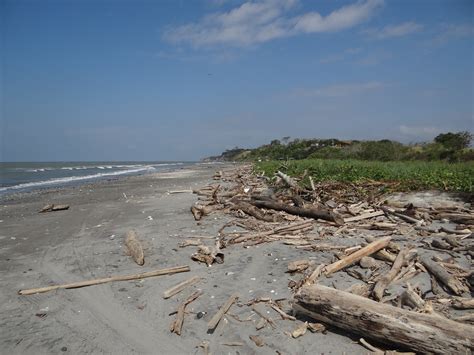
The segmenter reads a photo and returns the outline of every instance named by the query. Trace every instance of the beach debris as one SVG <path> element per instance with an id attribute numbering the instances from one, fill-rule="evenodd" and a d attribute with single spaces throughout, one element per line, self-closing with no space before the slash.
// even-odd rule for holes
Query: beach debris
<path id="1" fill-rule="evenodd" d="M 253 341 L 257 347 L 262 347 L 266 344 L 265 343 L 259 336 L 255 335 L 249 335 L 249 339 Z"/>
<path id="2" fill-rule="evenodd" d="M 145 260 L 144 259 L 144 254 L 142 246 L 135 231 L 131 230 L 133 231 L 128 231 L 126 237 L 125 241 L 125 245 L 127 249 L 127 253 L 131 256 L 136 263 L 141 266 L 144 265 Z"/>
<path id="3" fill-rule="evenodd" d="M 320 323 L 315 323 L 309 322 L 308 325 L 308 329 L 313 333 L 324 333 L 326 330 L 326 328 L 324 324 Z"/>
<path id="4" fill-rule="evenodd" d="M 281 301 L 266 297 L 256 297 L 245 304 L 253 309 L 251 320 L 258 331 L 269 325 L 275 329 L 275 321 L 267 315 L 272 311 L 261 312 L 256 307 L 259 302 L 278 313 L 283 322 L 298 321 L 295 312 L 325 323 L 305 323 L 284 334 L 300 338 L 308 328 L 311 332 L 326 332 L 326 324 L 358 333 L 365 338 L 419 352 L 450 353 L 461 353 L 472 346 L 471 328 L 454 329 L 453 321 L 462 322 L 460 326 L 468 327 L 474 316 L 466 311 L 474 307 L 472 299 L 468 296 L 474 284 L 474 274 L 467 266 L 474 257 L 472 238 L 474 215 L 468 203 L 452 207 L 409 204 L 393 206 L 387 202 L 387 188 L 396 187 L 396 183 L 367 181 L 351 184 L 336 182 L 314 182 L 307 171 L 296 177 L 284 172 L 284 162 L 273 178 L 254 174 L 252 166 L 242 166 L 220 172 L 214 178 L 222 183 L 208 185 L 193 191 L 199 200 L 193 207 L 196 221 L 214 212 L 234 217 L 218 230 L 215 247 L 206 246 L 200 241 L 186 240 L 178 246 L 196 245 L 199 251 L 191 257 L 210 266 L 215 261 L 212 256 L 218 251 L 238 245 L 248 249 L 264 243 L 278 243 L 295 249 L 311 251 L 305 259 L 290 259 L 287 268 L 294 278 L 287 284 L 294 293 L 293 311 L 283 312 Z M 317 280 L 326 281 L 339 271 L 353 280 L 345 291 L 338 290 L 339 276 L 332 279 L 332 288 L 315 284 Z M 274 264 L 287 259 L 272 252 L 263 254 Z M 362 339 L 368 348 L 380 353 L 393 354 L 397 352 L 380 350 Z M 319 262 L 319 252 L 333 252 L 333 257 Z M 410 285 L 411 279 L 420 274 L 424 274 L 423 279 L 417 278 L 415 286 Z M 300 183 L 309 179 L 311 187 L 306 188 Z M 274 297 L 278 290 L 268 288 L 268 292 Z M 434 334 L 440 334 L 436 341 L 429 343 Z M 424 283 L 431 279 L 431 289 Z M 234 315 L 229 315 L 241 322 L 245 321 Z M 234 271 L 226 271 L 225 275 L 233 275 Z M 278 282 L 276 278 L 266 283 Z M 447 294 L 439 285 L 446 287 Z"/>
<path id="5" fill-rule="evenodd" d="M 135 280 L 165 275 L 169 275 L 177 273 L 186 272 L 190 271 L 189 266 L 179 266 L 175 267 L 167 268 L 141 273 L 128 275 L 116 276 L 98 279 L 77 282 L 65 284 L 42 287 L 43 288 L 37 288 L 21 290 L 17 291 L 19 295 L 30 295 L 39 293 L 43 293 L 59 289 L 69 289 L 78 288 L 95 285 L 118 281 L 124 281 Z"/>
<path id="6" fill-rule="evenodd" d="M 218 246 L 214 247 L 204 246 L 205 245 L 200 245 L 197 252 L 191 255 L 191 258 L 194 260 L 205 263 L 209 266 L 211 266 L 214 262 L 220 264 L 224 263 L 224 254 L 223 254 Z"/>
<path id="7" fill-rule="evenodd" d="M 288 265 L 288 272 L 300 272 L 306 270 L 306 269 L 314 264 L 314 261 L 306 260 L 299 260 L 291 262 Z"/>
<path id="8" fill-rule="evenodd" d="M 432 260 L 428 256 L 424 256 L 420 259 L 423 265 L 435 278 L 449 289 L 456 295 L 461 295 L 465 292 L 469 291 L 468 287 L 454 276 L 449 273 L 449 272 L 436 262 Z"/>
<path id="9" fill-rule="evenodd" d="M 376 252 L 384 248 L 388 245 L 392 238 L 388 236 L 379 239 L 373 242 L 353 253 L 325 267 L 323 271 L 325 275 L 329 275 L 359 261 L 362 257 L 371 255 Z"/>
<path id="10" fill-rule="evenodd" d="M 62 204 L 58 205 L 52 204 L 47 204 L 49 205 L 45 205 L 39 212 L 40 213 L 57 211 L 68 210 L 70 206 L 68 205 Z"/>
<path id="11" fill-rule="evenodd" d="M 291 336 L 294 338 L 297 338 L 305 334 L 308 328 L 308 322 L 304 322 L 291 332 Z"/>
<path id="12" fill-rule="evenodd" d="M 459 354 L 469 353 L 474 345 L 474 327 L 435 315 L 414 312 L 378 302 L 343 291 L 320 285 L 316 284 L 302 287 L 295 296 L 294 310 L 298 313 L 316 319 L 348 331 L 362 334 L 366 337 L 386 343 L 394 344 L 398 346 L 422 353 L 431 353 L 442 354 L 446 353 Z"/>
<path id="13" fill-rule="evenodd" d="M 193 193 L 193 190 L 189 189 L 187 190 L 172 190 L 168 191 L 168 194 L 176 194 L 189 193 Z"/>
<path id="14" fill-rule="evenodd" d="M 390 283 L 399 273 L 401 269 L 405 262 L 406 257 L 408 253 L 408 249 L 402 249 L 398 254 L 394 262 L 390 271 L 382 276 L 376 283 L 373 290 L 373 295 L 375 300 L 380 301 L 382 298 L 385 290 Z"/>
<path id="15" fill-rule="evenodd" d="M 242 346 L 245 344 L 241 342 L 222 342 L 219 344 L 226 346 Z"/>
<path id="16" fill-rule="evenodd" d="M 179 293 L 185 289 L 185 288 L 194 284 L 195 284 L 201 280 L 201 278 L 197 276 L 195 276 L 191 278 L 179 283 L 176 285 L 167 290 L 163 293 L 163 299 L 167 299 Z"/>
<path id="17" fill-rule="evenodd" d="M 229 297 L 225 303 L 211 319 L 208 323 L 208 331 L 213 331 L 216 327 L 225 313 L 229 310 L 232 305 L 239 297 L 240 296 L 236 293 Z"/>
<path id="18" fill-rule="evenodd" d="M 178 335 L 181 335 L 181 332 L 184 320 L 185 310 L 186 306 L 198 298 L 202 293 L 202 291 L 196 291 L 191 295 L 183 302 L 179 305 L 177 313 L 175 320 L 171 323 L 170 327 L 170 331 Z"/>
<path id="19" fill-rule="evenodd" d="M 320 219 L 329 221 L 334 222 L 338 225 L 344 225 L 344 219 L 338 214 L 328 209 L 313 207 L 303 207 L 291 206 L 277 201 L 271 200 L 252 200 L 251 203 L 255 206 L 261 208 L 272 209 L 278 211 L 284 211 L 292 215 L 294 215 L 316 219 Z"/>
<path id="20" fill-rule="evenodd" d="M 205 355 L 209 355 L 210 353 L 209 348 L 210 350 L 209 341 L 204 340 L 197 346 L 195 347 L 202 348 Z"/>

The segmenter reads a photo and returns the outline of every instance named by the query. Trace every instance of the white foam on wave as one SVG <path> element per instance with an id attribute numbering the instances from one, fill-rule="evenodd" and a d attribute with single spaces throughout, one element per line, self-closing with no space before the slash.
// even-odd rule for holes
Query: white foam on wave
<path id="1" fill-rule="evenodd" d="M 26 183 L 21 184 L 12 186 L 4 187 L 0 188 L 0 192 L 27 188 L 43 186 L 63 184 L 77 181 L 95 179 L 103 177 L 112 176 L 135 173 L 142 171 L 156 170 L 151 166 L 145 166 L 143 167 L 134 169 L 124 170 L 107 173 L 99 173 L 90 175 L 80 176 L 75 176 L 60 178 L 53 179 L 42 181 Z"/>

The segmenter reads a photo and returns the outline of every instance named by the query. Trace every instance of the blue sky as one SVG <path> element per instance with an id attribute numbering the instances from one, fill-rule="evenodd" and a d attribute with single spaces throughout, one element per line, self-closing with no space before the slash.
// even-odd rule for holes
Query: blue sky
<path id="1" fill-rule="evenodd" d="M 472 1 L 405 0 L 315 1 L 291 0 L 242 1 L 232 0 L 146 0 L 0 0 L 1 68 L 1 108 L 0 161 L 106 160 L 193 160 L 237 146 L 252 147 L 286 136 L 305 138 L 381 139 L 388 138 L 408 142 L 425 141 L 444 131 L 473 130 L 473 60 L 474 18 Z"/>

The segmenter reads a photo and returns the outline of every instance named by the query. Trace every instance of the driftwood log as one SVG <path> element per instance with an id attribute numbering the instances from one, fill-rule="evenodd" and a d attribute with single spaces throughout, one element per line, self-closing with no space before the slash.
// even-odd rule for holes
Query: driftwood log
<path id="1" fill-rule="evenodd" d="M 425 256 L 421 258 L 421 262 L 430 273 L 440 282 L 450 289 L 454 294 L 459 295 L 463 294 L 465 292 L 469 291 L 468 287 L 465 285 L 454 276 L 448 272 L 440 265 L 436 262 Z"/>
<path id="2" fill-rule="evenodd" d="M 350 332 L 361 334 L 365 337 L 374 339 L 383 343 L 394 345 L 421 353 L 450 354 L 468 354 L 474 348 L 474 327 L 434 315 L 418 313 L 374 301 L 366 298 L 342 291 L 316 284 L 302 287 L 295 297 L 294 309 L 299 313 Z"/>
<path id="3" fill-rule="evenodd" d="M 128 253 L 133 259 L 137 264 L 141 266 L 144 265 L 144 254 L 142 246 L 139 240 L 135 231 L 128 231 L 126 237 L 125 243 L 127 250 Z"/>
<path id="4" fill-rule="evenodd" d="M 247 214 L 256 218 L 267 222 L 276 222 L 280 220 L 279 216 L 275 215 L 266 214 L 261 210 L 257 208 L 251 204 L 245 201 L 237 201 L 233 207 L 231 208 L 234 210 L 240 210 Z"/>
<path id="5" fill-rule="evenodd" d="M 373 294 L 375 300 L 379 301 L 382 299 L 385 290 L 391 282 L 398 274 L 404 264 L 408 251 L 407 249 L 402 249 L 398 254 L 394 262 L 390 271 L 382 276 L 377 282 L 374 287 Z"/>
<path id="6" fill-rule="evenodd" d="M 353 253 L 325 267 L 323 271 L 326 275 L 329 275 L 340 270 L 361 260 L 364 256 L 368 256 L 386 247 L 391 241 L 391 237 L 384 237 L 379 239 L 378 239 L 364 247 Z"/>
<path id="7" fill-rule="evenodd" d="M 158 276 L 190 271 L 189 266 L 180 266 L 136 274 L 119 276 L 115 276 L 106 278 L 83 281 L 66 284 L 57 285 L 31 289 L 23 290 L 19 290 L 17 294 L 24 295 L 30 295 L 38 293 L 42 293 L 51 291 L 59 289 L 69 289 L 78 288 L 95 285 L 111 282 L 118 281 L 125 281 L 141 279 L 145 278 Z"/>
<path id="8" fill-rule="evenodd" d="M 334 212 L 327 209 L 318 208 L 314 207 L 301 207 L 291 206 L 277 201 L 271 200 L 253 200 L 249 202 L 257 207 L 262 208 L 271 209 L 279 211 L 283 211 L 293 215 L 297 215 L 303 217 L 326 220 L 329 221 L 334 222 L 339 225 L 344 224 L 344 219 L 338 214 Z"/>

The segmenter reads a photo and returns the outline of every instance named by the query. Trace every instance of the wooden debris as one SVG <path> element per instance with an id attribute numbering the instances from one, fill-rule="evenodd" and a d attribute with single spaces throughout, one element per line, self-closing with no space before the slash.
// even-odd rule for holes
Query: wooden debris
<path id="1" fill-rule="evenodd" d="M 251 203 L 255 206 L 261 208 L 272 209 L 278 211 L 284 211 L 290 214 L 305 217 L 316 219 L 320 219 L 329 221 L 334 222 L 338 225 L 344 224 L 344 219 L 338 214 L 329 210 L 313 207 L 299 207 L 287 205 L 283 203 L 277 201 L 269 200 L 252 200 Z"/>
<path id="2" fill-rule="evenodd" d="M 199 261 L 205 263 L 209 266 L 213 264 L 215 262 L 221 265 L 224 261 L 224 255 L 218 247 L 210 247 L 202 245 L 199 245 L 197 253 L 192 254 L 191 258 L 194 260 Z"/>
<path id="3" fill-rule="evenodd" d="M 182 282 L 174 286 L 167 290 L 163 293 L 163 298 L 166 299 L 171 297 L 177 294 L 182 291 L 187 287 L 192 285 L 195 284 L 201 280 L 201 278 L 197 276 L 195 276 Z"/>
<path id="4" fill-rule="evenodd" d="M 387 246 L 391 240 L 391 237 L 383 237 L 371 243 L 359 250 L 329 265 L 324 268 L 324 274 L 329 275 L 359 261 L 362 257 L 371 255 L 381 249 Z"/>
<path id="5" fill-rule="evenodd" d="M 111 282 L 120 281 L 125 281 L 134 280 L 164 275 L 168 275 L 182 272 L 186 272 L 190 271 L 189 266 L 179 266 L 177 267 L 167 268 L 153 271 L 129 275 L 117 276 L 110 277 L 106 278 L 83 281 L 66 284 L 50 286 L 39 288 L 23 290 L 19 290 L 18 293 L 20 295 L 30 295 L 38 293 L 42 293 L 51 291 L 59 289 L 69 289 L 78 288 L 95 285 Z"/>
<path id="6" fill-rule="evenodd" d="M 265 344 L 265 342 L 259 337 L 255 335 L 251 335 L 249 336 L 250 340 L 251 340 L 255 343 L 257 347 L 263 347 Z"/>
<path id="7" fill-rule="evenodd" d="M 279 171 L 275 174 L 279 177 L 285 182 L 288 186 L 297 190 L 299 189 L 299 187 L 295 180 L 286 174 L 280 171 Z"/>
<path id="8" fill-rule="evenodd" d="M 308 328 L 308 322 L 305 322 L 303 323 L 291 332 L 291 336 L 294 338 L 297 338 L 305 334 Z"/>
<path id="9" fill-rule="evenodd" d="M 308 286 L 303 286 L 295 297 L 294 308 L 297 312 L 342 329 L 360 334 L 382 342 L 396 345 L 419 353 L 452 354 L 468 354 L 474 345 L 474 327 L 446 319 L 442 319 L 438 316 L 414 312 L 378 302 L 346 292 L 315 284 Z"/>
<path id="10" fill-rule="evenodd" d="M 178 335 L 181 335 L 181 331 L 184 320 L 185 310 L 186 306 L 192 302 L 199 297 L 202 293 L 202 291 L 196 291 L 190 296 L 182 303 L 180 305 L 177 312 L 176 318 L 172 323 L 170 326 L 170 331 L 173 332 Z"/>
<path id="11" fill-rule="evenodd" d="M 266 214 L 261 210 L 249 203 L 244 201 L 239 201 L 231 208 L 235 210 L 240 210 L 249 215 L 261 220 L 269 222 L 275 222 L 281 219 L 280 218 L 280 217 L 276 215 L 270 214 Z"/>
<path id="12" fill-rule="evenodd" d="M 168 194 L 174 194 L 189 193 L 193 193 L 193 190 L 189 189 L 187 190 L 172 190 L 168 191 Z"/>
<path id="13" fill-rule="evenodd" d="M 374 287 L 373 294 L 375 300 L 380 301 L 382 298 L 385 290 L 392 280 L 397 276 L 401 269 L 405 261 L 406 256 L 408 252 L 407 248 L 400 251 L 395 260 L 390 271 L 381 277 L 377 282 Z"/>
<path id="14" fill-rule="evenodd" d="M 61 205 L 49 204 L 45 206 L 38 212 L 40 213 L 57 211 L 68 210 L 70 206 L 68 205 Z"/>
<path id="15" fill-rule="evenodd" d="M 183 248 L 189 246 L 198 246 L 202 245 L 202 243 L 201 239 L 197 238 L 199 239 L 187 239 L 177 245 L 181 248 Z"/>
<path id="16" fill-rule="evenodd" d="M 245 344 L 241 342 L 221 342 L 221 345 L 228 346 L 242 346 Z"/>
<path id="17" fill-rule="evenodd" d="M 326 330 L 326 326 L 321 323 L 310 323 L 312 322 L 308 323 L 308 329 L 313 333 L 320 333 L 318 332 L 324 333 Z"/>
<path id="18" fill-rule="evenodd" d="M 456 298 L 458 299 L 453 299 L 451 302 L 452 307 L 456 309 L 474 309 L 474 299 L 466 299 Z"/>
<path id="19" fill-rule="evenodd" d="M 270 307 L 276 311 L 281 316 L 283 320 L 289 320 L 294 321 L 297 319 L 293 316 L 289 315 L 282 310 L 276 305 L 272 303 L 271 305 L 270 303 Z"/>
<path id="20" fill-rule="evenodd" d="M 454 294 L 459 295 L 469 291 L 468 287 L 461 282 L 455 277 L 451 275 L 440 265 L 426 256 L 421 258 L 421 262 L 432 275 L 440 282 L 450 289 Z"/>
<path id="21" fill-rule="evenodd" d="M 401 302 L 418 311 L 423 310 L 425 306 L 425 302 L 413 289 L 409 283 L 407 283 L 407 288 L 401 296 Z"/>
<path id="22" fill-rule="evenodd" d="M 226 302 L 219 310 L 211 319 L 208 323 L 208 331 L 210 331 L 214 330 L 224 315 L 229 309 L 235 301 L 239 298 L 239 294 L 232 294 Z"/>
<path id="23" fill-rule="evenodd" d="M 345 223 L 353 222 L 371 218 L 381 216 L 385 214 L 383 211 L 377 211 L 373 212 L 367 213 L 364 214 L 352 217 L 346 218 L 344 220 Z"/>
<path id="24" fill-rule="evenodd" d="M 129 254 L 137 264 L 141 266 L 144 265 L 144 254 L 142 246 L 137 236 L 135 231 L 128 231 L 126 237 L 125 241 L 125 245 Z"/>
<path id="25" fill-rule="evenodd" d="M 307 260 L 299 260 L 291 262 L 288 265 L 288 272 L 300 272 L 305 270 L 309 267 L 314 264 L 314 262 Z"/>

